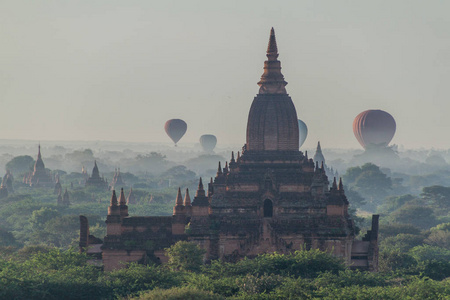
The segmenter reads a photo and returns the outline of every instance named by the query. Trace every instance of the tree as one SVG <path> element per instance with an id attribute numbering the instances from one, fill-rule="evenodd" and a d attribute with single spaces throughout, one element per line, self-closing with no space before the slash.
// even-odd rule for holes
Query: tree
<path id="1" fill-rule="evenodd" d="M 417 227 L 423 229 L 428 229 L 436 225 L 437 222 L 432 208 L 419 205 L 410 205 L 408 204 L 403 206 L 399 209 L 392 213 L 390 217 L 392 221 L 396 223 L 409 224 Z"/>
<path id="2" fill-rule="evenodd" d="M 202 249 L 197 245 L 193 243 L 184 241 L 180 241 L 166 249 L 166 254 L 169 258 L 168 265 L 171 268 L 175 270 L 189 271 L 196 272 L 200 271 L 203 262 L 204 254 L 207 252 L 203 249 Z"/>
<path id="3" fill-rule="evenodd" d="M 14 174 L 21 174 L 29 172 L 33 169 L 35 161 L 34 160 L 31 156 L 25 155 L 23 156 L 17 156 L 15 157 L 7 163 L 6 162 L 5 168 L 10 171 Z"/>
<path id="4" fill-rule="evenodd" d="M 352 189 L 362 195 L 367 202 L 367 209 L 374 210 L 381 201 L 388 193 L 388 192 L 392 187 L 392 179 L 382 172 L 378 166 L 370 163 L 367 163 L 362 166 L 349 168 L 344 175 L 344 182 Z"/>
<path id="5" fill-rule="evenodd" d="M 378 208 L 378 211 L 384 213 L 390 213 L 396 210 L 407 203 L 412 201 L 416 199 L 416 197 L 412 195 L 408 194 L 407 195 L 397 196 L 390 196 L 385 198 L 382 203 Z"/>
<path id="6" fill-rule="evenodd" d="M 43 228 L 45 223 L 52 219 L 60 216 L 60 213 L 56 210 L 46 207 L 42 207 L 41 209 L 33 211 L 31 216 L 29 220 L 34 230 L 42 229 Z"/>
<path id="7" fill-rule="evenodd" d="M 450 187 L 447 187 L 436 185 L 432 186 L 422 188 L 422 193 L 421 195 L 424 199 L 429 201 L 432 204 L 437 207 L 442 211 L 446 213 L 450 207 Z"/>

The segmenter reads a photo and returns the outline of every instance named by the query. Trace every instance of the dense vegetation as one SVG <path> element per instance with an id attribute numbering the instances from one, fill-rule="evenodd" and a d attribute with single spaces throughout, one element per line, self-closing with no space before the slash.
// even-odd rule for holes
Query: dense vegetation
<path id="1" fill-rule="evenodd" d="M 417 263 L 412 267 L 394 272 L 364 273 L 347 270 L 340 260 L 318 250 L 300 251 L 290 255 L 270 254 L 262 255 L 252 260 L 244 260 L 235 264 L 215 261 L 208 265 L 203 265 L 194 258 L 202 255 L 201 251 L 191 252 L 196 263 L 180 260 L 179 256 L 185 256 L 183 251 L 192 246 L 185 243 L 173 248 L 169 255 L 178 263 L 161 266 L 132 264 L 126 269 L 105 273 L 99 268 L 89 264 L 86 256 L 70 250 L 63 251 L 53 248 L 25 248 L 6 259 L 0 260 L 0 299 L 115 299 L 128 296 L 143 299 L 308 299 L 316 298 L 331 299 L 446 299 L 450 294 L 450 281 L 446 280 L 439 281 L 426 276 L 434 274 L 427 269 L 431 267 L 424 256 L 414 257 Z"/>
<path id="2" fill-rule="evenodd" d="M 105 220 L 110 194 L 108 190 L 83 187 L 83 174 L 77 172 L 67 173 L 61 170 L 54 171 L 53 175 L 59 174 L 64 189 L 69 189 L 70 205 L 57 205 L 57 196 L 52 189 L 33 189 L 21 183 L 21 175 L 15 176 L 14 191 L 0 201 L 0 299 L 113 299 L 130 296 L 145 299 L 216 299 L 224 298 L 245 299 L 283 299 L 287 298 L 310 299 L 445 299 L 450 297 L 450 188 L 444 184 L 450 175 L 444 172 L 426 175 L 409 175 L 395 173 L 372 164 L 365 165 L 349 168 L 343 177 L 346 193 L 362 236 L 370 226 L 370 213 L 380 213 L 379 260 L 379 273 L 373 274 L 348 271 L 339 260 L 319 251 L 304 251 L 289 255 L 271 254 L 233 264 L 214 262 L 209 265 L 202 265 L 202 252 L 193 245 L 176 245 L 167 251 L 171 257 L 169 264 L 162 266 L 130 265 L 128 269 L 107 273 L 88 263 L 88 258 L 76 252 L 79 234 L 79 214 L 87 215 L 91 233 L 102 239 L 105 233 Z M 198 178 L 196 174 L 184 166 L 168 163 L 161 154 L 140 155 L 135 168 L 164 165 L 159 173 L 138 172 L 134 174 L 123 172 L 126 194 L 132 185 L 137 203 L 129 206 L 130 215 L 171 215 L 177 187 L 182 186 L 195 190 Z M 10 159 L 8 166 L 17 172 L 28 170 L 34 161 L 25 155 Z M 73 151 L 74 160 L 93 159 L 92 151 Z M 105 174 L 110 182 L 113 172 Z M 180 256 L 180 251 L 189 255 Z"/>

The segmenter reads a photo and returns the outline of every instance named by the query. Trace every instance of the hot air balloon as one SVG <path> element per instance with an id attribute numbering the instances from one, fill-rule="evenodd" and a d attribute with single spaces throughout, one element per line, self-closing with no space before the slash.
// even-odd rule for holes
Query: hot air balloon
<path id="1" fill-rule="evenodd" d="M 386 147 L 392 139 L 396 130 L 396 123 L 393 117 L 387 112 L 380 110 L 368 110 L 357 115 L 353 122 L 353 131 L 356 138 L 363 148 L 367 149 L 367 147 Z"/>
<path id="2" fill-rule="evenodd" d="M 212 152 L 215 147 L 217 143 L 217 139 L 216 136 L 209 134 L 205 134 L 207 135 L 202 135 L 200 138 L 200 143 L 204 151 L 208 152 Z"/>
<path id="3" fill-rule="evenodd" d="M 302 146 L 306 139 L 307 138 L 308 130 L 307 126 L 302 120 L 298 119 L 299 133 L 299 148 Z"/>
<path id="4" fill-rule="evenodd" d="M 172 120 L 168 120 L 165 124 L 165 130 L 168 136 L 172 139 L 176 146 L 177 142 L 183 137 L 187 129 L 187 125 L 186 122 L 180 119 L 170 119 Z"/>

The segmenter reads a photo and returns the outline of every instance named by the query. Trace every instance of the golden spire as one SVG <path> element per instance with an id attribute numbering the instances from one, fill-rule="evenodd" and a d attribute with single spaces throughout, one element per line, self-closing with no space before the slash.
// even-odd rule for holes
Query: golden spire
<path id="1" fill-rule="evenodd" d="M 278 52 L 275 35 L 273 27 L 272 27 L 271 31 L 266 55 L 268 60 L 264 62 L 264 72 L 258 84 L 260 87 L 259 94 L 287 94 L 285 87 L 288 83 L 284 79 L 284 77 L 281 72 L 281 66 L 280 61 L 277 60 L 278 56 Z"/>

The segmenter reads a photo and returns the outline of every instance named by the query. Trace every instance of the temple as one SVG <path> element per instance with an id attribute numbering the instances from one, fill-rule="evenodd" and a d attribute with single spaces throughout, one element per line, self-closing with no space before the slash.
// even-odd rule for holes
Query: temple
<path id="1" fill-rule="evenodd" d="M 105 190 L 108 186 L 107 180 L 106 182 L 104 179 L 105 178 L 100 177 L 100 175 L 98 167 L 96 162 L 95 160 L 93 169 L 92 174 L 86 181 L 85 186 L 87 187 L 89 186 L 99 188 L 105 188 Z"/>
<path id="2" fill-rule="evenodd" d="M 117 187 L 121 187 L 125 186 L 125 184 L 123 180 L 120 172 L 120 168 L 119 168 L 117 169 L 116 169 L 112 180 L 109 186 L 111 190 L 113 190 Z"/>
<path id="3" fill-rule="evenodd" d="M 25 175 L 23 179 L 23 182 L 28 185 L 32 187 L 54 187 L 54 183 L 53 178 L 50 173 L 50 172 L 45 169 L 45 167 L 41 154 L 41 148 L 39 144 L 38 149 L 38 154 L 37 159 L 35 163 L 33 172 L 31 172 Z"/>
<path id="4" fill-rule="evenodd" d="M 185 240 L 196 243 L 206 251 L 205 261 L 218 259 L 233 262 L 246 257 L 251 258 L 263 253 L 289 253 L 302 249 L 321 249 L 341 258 L 352 268 L 376 271 L 378 263 L 378 216 L 373 217 L 372 228 L 360 242 L 355 240 L 355 226 L 348 212 L 348 204 L 342 181 L 333 177 L 331 187 L 322 162 L 315 162 L 299 151 L 299 132 L 296 109 L 285 88 L 287 84 L 282 75 L 275 36 L 273 28 L 270 35 L 263 75 L 258 83 L 260 91 L 253 100 L 248 117 L 246 141 L 241 152 L 232 152 L 230 160 L 223 165 L 219 162 L 216 177 L 209 182 L 206 190 L 201 177 L 193 201 L 188 190 L 182 196 L 182 190 L 178 189 L 172 216 L 150 217 L 129 216 L 123 189 L 118 200 L 114 191 L 111 200 L 106 221 L 107 231 L 103 241 L 90 236 L 87 221 L 81 222 L 80 248 L 102 257 L 105 271 L 124 267 L 127 262 L 167 262 L 164 249 L 178 241 Z"/>

